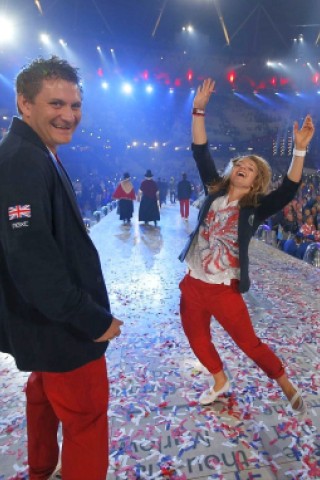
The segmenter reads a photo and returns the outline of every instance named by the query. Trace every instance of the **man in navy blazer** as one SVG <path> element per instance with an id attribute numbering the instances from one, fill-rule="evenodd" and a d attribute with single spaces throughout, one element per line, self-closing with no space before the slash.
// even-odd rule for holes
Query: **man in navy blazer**
<path id="1" fill-rule="evenodd" d="M 109 340 L 119 335 L 122 322 L 112 315 L 97 251 L 87 233 L 80 214 L 70 180 L 57 155 L 57 146 L 71 142 L 73 134 L 81 119 L 82 92 L 78 71 L 65 61 L 55 57 L 47 59 L 37 59 L 20 71 L 16 81 L 17 103 L 20 118 L 15 117 L 0 147 L 0 350 L 13 356 L 20 371 L 31 371 L 26 388 L 29 476 L 30 480 L 47 480 L 56 468 L 59 452 L 57 437 L 58 426 L 61 421 L 63 434 L 62 457 L 62 475 L 64 480 L 105 480 L 108 467 L 108 383 L 105 355 Z"/>

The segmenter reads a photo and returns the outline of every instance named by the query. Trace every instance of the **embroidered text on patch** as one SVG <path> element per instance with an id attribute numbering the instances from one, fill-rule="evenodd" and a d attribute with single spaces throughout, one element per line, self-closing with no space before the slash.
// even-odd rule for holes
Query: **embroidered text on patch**
<path id="1" fill-rule="evenodd" d="M 24 218 L 31 218 L 31 206 L 29 205 L 18 205 L 13 207 L 9 207 L 8 210 L 9 220 L 14 220 Z"/>
<path id="2" fill-rule="evenodd" d="M 29 222 L 28 220 L 24 220 L 26 221 L 13 223 L 12 222 L 11 226 L 13 230 L 22 228 L 27 227 L 29 227 Z"/>

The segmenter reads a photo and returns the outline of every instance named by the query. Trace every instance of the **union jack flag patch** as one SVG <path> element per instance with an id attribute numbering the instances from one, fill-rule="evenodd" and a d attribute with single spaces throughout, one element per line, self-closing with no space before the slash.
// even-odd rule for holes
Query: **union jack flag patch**
<path id="1" fill-rule="evenodd" d="M 16 205 L 16 206 L 8 208 L 8 213 L 10 222 L 12 220 L 24 218 L 31 218 L 31 206 L 29 205 Z"/>

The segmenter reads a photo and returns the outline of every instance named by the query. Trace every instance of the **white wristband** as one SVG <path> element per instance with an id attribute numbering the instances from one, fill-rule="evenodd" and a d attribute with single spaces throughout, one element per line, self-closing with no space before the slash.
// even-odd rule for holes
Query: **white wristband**
<path id="1" fill-rule="evenodd" d="M 306 156 L 306 150 L 298 150 L 294 148 L 293 149 L 293 153 L 292 151 L 293 156 L 304 157 Z"/>

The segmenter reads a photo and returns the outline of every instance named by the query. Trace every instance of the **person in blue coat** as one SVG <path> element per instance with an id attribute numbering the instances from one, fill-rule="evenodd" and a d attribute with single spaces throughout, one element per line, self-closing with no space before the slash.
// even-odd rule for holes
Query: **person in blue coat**
<path id="1" fill-rule="evenodd" d="M 57 154 L 58 145 L 69 143 L 81 119 L 82 105 L 82 91 L 78 71 L 64 60 L 54 57 L 48 59 L 36 59 L 20 71 L 16 80 L 17 104 L 20 118 L 14 117 L 8 133 L 0 144 L 0 351 L 12 354 L 19 370 L 31 372 L 26 386 L 29 480 L 47 480 L 56 468 L 59 455 L 57 435 L 59 422 L 63 432 L 62 459 L 62 477 L 66 480 L 105 480 L 108 467 L 108 382 L 105 354 L 109 341 L 119 335 L 122 322 L 112 314 L 98 254 L 87 232 L 81 216 L 71 182 Z"/>
<path id="2" fill-rule="evenodd" d="M 253 360 L 269 377 L 278 383 L 290 403 L 296 415 L 301 419 L 306 413 L 306 405 L 300 391 L 288 378 L 282 363 L 272 350 L 256 336 L 246 305 L 241 294 L 250 288 L 248 248 L 250 240 L 260 224 L 281 209 L 294 198 L 299 186 L 307 147 L 314 133 L 313 123 L 309 114 L 305 119 L 301 129 L 294 123 L 294 139 L 295 145 L 291 164 L 282 184 L 275 190 L 268 194 L 268 189 L 271 178 L 271 169 L 264 159 L 256 155 L 240 156 L 231 160 L 223 177 L 218 174 L 209 150 L 205 124 L 205 110 L 214 89 L 214 80 L 206 79 L 198 89 L 194 99 L 192 131 L 193 135 L 192 151 L 207 195 L 199 213 L 198 222 L 179 258 L 187 263 L 188 273 L 180 283 L 181 295 L 180 309 L 182 325 L 191 347 L 200 361 L 212 375 L 214 384 L 202 393 L 199 399 L 200 404 L 206 405 L 215 401 L 217 397 L 230 389 L 230 383 L 219 355 L 213 343 L 211 333 L 211 315 L 215 318 L 228 333 L 245 354 Z"/>

